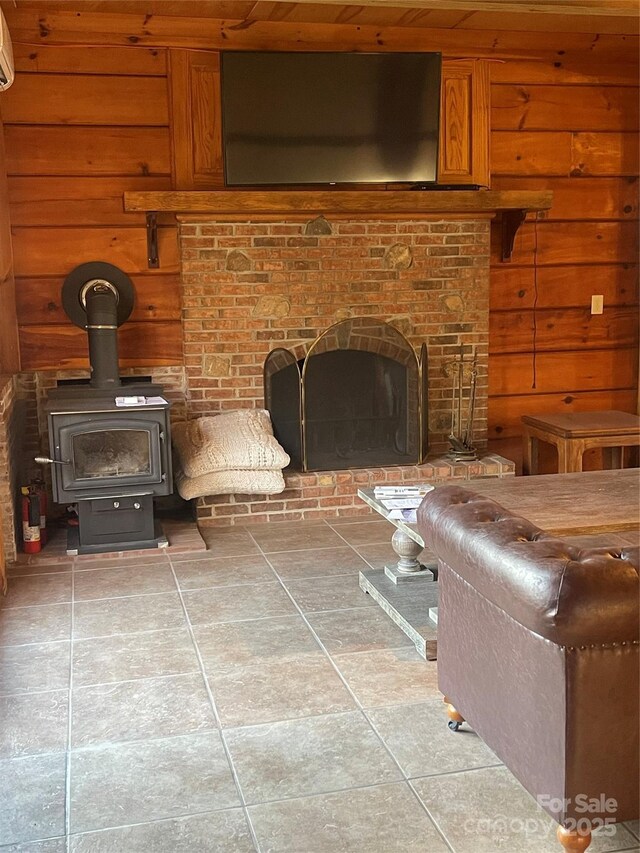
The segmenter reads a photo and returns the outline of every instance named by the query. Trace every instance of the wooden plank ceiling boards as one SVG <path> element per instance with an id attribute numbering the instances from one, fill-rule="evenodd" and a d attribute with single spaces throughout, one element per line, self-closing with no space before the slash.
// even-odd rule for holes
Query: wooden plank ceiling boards
<path id="1" fill-rule="evenodd" d="M 539 0 L 533 3 L 526 0 L 368 0 L 355 4 L 335 0 L 288 2 L 284 0 L 118 0 L 82 0 L 74 2 L 53 0 L 43 3 L 38 0 L 15 0 L 19 9 L 46 9 L 50 12 L 82 10 L 86 13 L 117 13 L 150 17 L 207 18 L 243 22 L 278 22 L 357 25 L 361 26 L 503 30 L 507 29 L 535 31 L 618 33 L 634 33 L 638 31 L 638 8 L 635 0 Z"/>

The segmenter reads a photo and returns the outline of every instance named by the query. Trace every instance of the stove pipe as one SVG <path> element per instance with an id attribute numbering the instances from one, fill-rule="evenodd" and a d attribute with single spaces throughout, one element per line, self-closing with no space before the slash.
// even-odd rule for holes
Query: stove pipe
<path id="1" fill-rule="evenodd" d="M 110 282 L 100 279 L 93 279 L 85 284 L 80 298 L 86 308 L 86 327 L 88 335 L 89 356 L 91 372 L 90 385 L 94 388 L 104 390 L 120 387 L 117 332 L 118 324 L 117 312 L 119 297 L 118 290 Z"/>

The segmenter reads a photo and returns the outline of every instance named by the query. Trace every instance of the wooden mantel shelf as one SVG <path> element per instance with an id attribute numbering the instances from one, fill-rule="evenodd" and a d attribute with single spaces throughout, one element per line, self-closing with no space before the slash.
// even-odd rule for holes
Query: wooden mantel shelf
<path id="1" fill-rule="evenodd" d="M 392 217 L 442 215 L 502 214 L 502 261 L 510 261 L 516 232 L 528 213 L 548 210 L 552 205 L 552 191 L 522 191 L 456 190 L 450 191 L 370 190 L 220 190 L 216 191 L 156 191 L 124 193 L 124 207 L 126 211 L 146 212 L 150 266 L 157 266 L 155 223 L 157 212 L 172 212 L 185 215 L 206 214 L 207 219 L 216 219 L 231 216 L 300 215 L 355 216 L 359 215 Z"/>
<path id="2" fill-rule="evenodd" d="M 218 191 L 190 191 L 124 192 L 124 206 L 126 211 L 167 211 L 186 214 L 203 213 L 216 217 L 228 215 L 319 213 L 327 214 L 396 214 L 400 215 L 489 212 L 507 210 L 539 211 L 549 209 L 552 204 L 552 191 L 518 191 L 464 190 L 456 191 L 366 190 L 266 190 L 222 190 Z"/>

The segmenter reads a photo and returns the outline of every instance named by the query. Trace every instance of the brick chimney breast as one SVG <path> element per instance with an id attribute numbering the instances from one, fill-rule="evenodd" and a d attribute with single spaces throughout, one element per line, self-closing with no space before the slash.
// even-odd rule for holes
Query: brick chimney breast
<path id="1" fill-rule="evenodd" d="M 459 356 L 461 346 L 468 357 L 477 352 L 479 376 L 473 438 L 481 452 L 486 447 L 487 427 L 489 268 L 489 219 L 481 217 L 440 220 L 354 216 L 329 222 L 322 216 L 306 221 L 284 215 L 253 222 L 249 213 L 244 220 L 191 221 L 181 226 L 181 265 L 184 355 L 187 375 L 189 416 L 209 415 L 229 409 L 264 407 L 263 366 L 270 349 L 282 347 L 298 359 L 330 325 L 347 318 L 368 317 L 392 324 L 401 331 L 418 354 L 423 343 L 428 347 L 430 451 L 436 453 L 447 450 L 453 399 L 453 377 L 443 371 L 443 366 Z"/>

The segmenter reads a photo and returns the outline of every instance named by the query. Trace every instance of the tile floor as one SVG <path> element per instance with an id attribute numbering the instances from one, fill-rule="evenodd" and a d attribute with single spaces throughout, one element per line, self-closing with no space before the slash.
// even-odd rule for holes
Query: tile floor
<path id="1" fill-rule="evenodd" d="M 407 639 L 358 588 L 358 570 L 370 564 L 377 568 L 391 554 L 387 522 L 360 519 L 204 530 L 209 552 L 164 552 L 114 558 L 64 560 L 56 544 L 38 560 L 12 569 L 9 592 L 0 609 L 0 853 L 242 853 L 255 850 L 265 853 L 436 853 L 557 852 L 552 823 L 472 731 L 449 732 L 436 682 L 436 664 L 422 661 Z M 617 829 L 615 837 L 594 840 L 593 853 L 640 850 L 638 822 Z"/>

